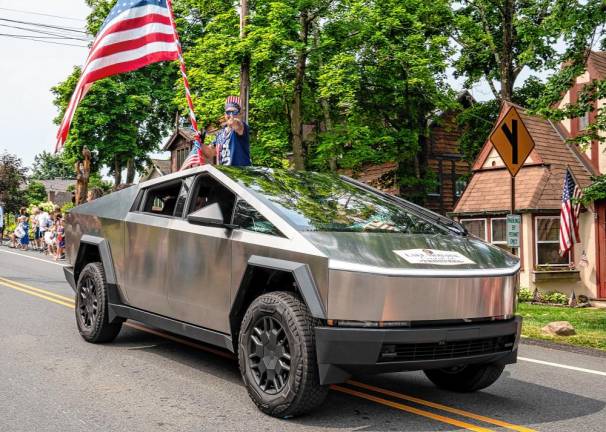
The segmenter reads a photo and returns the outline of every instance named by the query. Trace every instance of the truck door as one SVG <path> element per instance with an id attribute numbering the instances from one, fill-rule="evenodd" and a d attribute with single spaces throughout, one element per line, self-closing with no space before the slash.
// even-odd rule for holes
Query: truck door
<path id="1" fill-rule="evenodd" d="M 175 319 L 229 334 L 229 314 L 231 277 L 231 232 L 224 227 L 216 225 L 203 225 L 191 223 L 187 220 L 187 215 L 206 206 L 218 204 L 225 221 L 231 220 L 235 202 L 235 194 L 210 175 L 205 173 L 196 178 L 182 219 L 176 221 L 171 227 L 168 241 L 170 245 L 170 260 L 167 268 L 169 316 Z"/>
<path id="2" fill-rule="evenodd" d="M 176 247 L 170 234 L 174 224 L 181 219 L 186 201 L 193 177 L 178 179 L 147 188 L 142 191 L 143 195 L 136 209 L 128 213 L 125 223 L 125 289 L 128 302 L 131 306 L 166 316 L 169 312 L 167 294 L 167 288 L 172 282 L 169 270 L 174 263 L 173 258 L 173 251 Z"/>

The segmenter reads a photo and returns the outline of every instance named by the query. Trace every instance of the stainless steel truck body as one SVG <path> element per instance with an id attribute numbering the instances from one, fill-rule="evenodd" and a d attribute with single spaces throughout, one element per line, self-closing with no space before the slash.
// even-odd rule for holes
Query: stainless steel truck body
<path id="1" fill-rule="evenodd" d="M 133 319 L 237 352 L 242 375 L 252 399 L 264 412 L 281 417 L 302 414 L 322 402 L 328 384 L 345 381 L 351 374 L 412 370 L 423 370 L 436 385 L 458 391 L 471 391 L 488 386 L 498 378 L 505 364 L 516 362 L 521 321 L 515 315 L 519 266 L 517 257 L 467 234 L 459 224 L 408 202 L 384 194 L 348 178 L 316 173 L 250 168 L 215 167 L 208 165 L 144 182 L 73 209 L 66 217 L 67 260 L 66 277 L 76 292 L 76 318 L 81 335 L 90 342 L 109 341 L 117 335 L 123 319 Z"/>

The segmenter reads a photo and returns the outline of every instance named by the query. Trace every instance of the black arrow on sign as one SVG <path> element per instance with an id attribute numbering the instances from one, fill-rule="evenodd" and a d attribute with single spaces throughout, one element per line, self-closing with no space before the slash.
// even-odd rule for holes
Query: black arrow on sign
<path id="1" fill-rule="evenodd" d="M 502 131 L 506 136 L 512 148 L 512 164 L 518 164 L 518 133 L 517 120 L 512 118 L 512 130 L 510 130 L 508 126 L 504 123 L 501 127 Z"/>

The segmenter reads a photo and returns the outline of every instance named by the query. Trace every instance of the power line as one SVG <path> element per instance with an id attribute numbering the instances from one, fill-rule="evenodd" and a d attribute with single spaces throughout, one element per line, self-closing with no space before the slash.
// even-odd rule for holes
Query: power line
<path id="1" fill-rule="evenodd" d="M 61 33 L 50 32 L 42 30 L 28 28 L 19 26 L 15 26 L 7 24 L 1 24 L 0 22 L 0 27 L 4 27 L 17 29 L 22 30 L 29 32 L 42 34 L 60 37 L 66 39 L 76 40 L 81 41 L 87 42 L 89 40 L 84 38 L 79 37 L 75 37 L 75 35 L 66 34 L 66 33 L 61 34 Z M 28 35 L 23 35 L 26 36 Z"/>
<path id="2" fill-rule="evenodd" d="M 69 46 L 76 47 L 84 48 L 88 48 L 87 46 L 83 45 L 64 43 L 54 41 L 40 40 L 36 38 L 38 37 L 32 36 L 26 36 L 20 35 L 6 34 L 0 33 L 0 37 L 4 37 L 23 40 L 27 40 L 33 42 L 44 43 L 49 44 Z"/>
<path id="3" fill-rule="evenodd" d="M 52 17 L 67 20 L 83 22 L 86 20 L 76 18 L 66 17 L 55 15 L 37 12 L 15 9 L 0 7 L 0 10 L 3 10 L 28 14 L 42 16 Z"/>
<path id="4" fill-rule="evenodd" d="M 77 29 L 72 27 L 56 26 L 47 24 L 32 22 L 17 20 L 10 19 L 6 18 L 0 18 L 0 21 L 4 21 L 14 23 L 42 27 L 61 30 L 66 31 L 85 34 L 89 34 L 86 31 Z"/>

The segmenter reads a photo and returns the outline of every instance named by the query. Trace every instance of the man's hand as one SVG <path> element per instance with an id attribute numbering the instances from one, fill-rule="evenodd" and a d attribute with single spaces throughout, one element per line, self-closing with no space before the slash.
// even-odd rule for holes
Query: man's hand
<path id="1" fill-rule="evenodd" d="M 229 116 L 227 120 L 227 126 L 229 127 L 233 130 L 239 135 L 243 135 L 244 131 L 244 125 L 240 119 L 230 116 Z"/>

